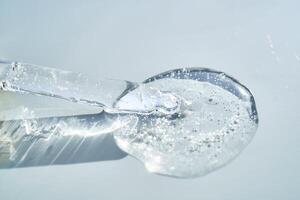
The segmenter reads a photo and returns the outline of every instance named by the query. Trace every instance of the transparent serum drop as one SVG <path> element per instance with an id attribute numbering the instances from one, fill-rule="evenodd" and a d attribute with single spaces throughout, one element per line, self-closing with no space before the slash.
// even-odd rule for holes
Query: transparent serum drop
<path id="1" fill-rule="evenodd" d="M 144 88 L 148 88 L 159 89 L 162 94 L 172 94 L 174 98 L 154 98 L 170 102 L 164 102 L 165 105 L 171 104 L 173 108 L 175 103 L 178 107 L 175 113 L 167 115 L 162 115 L 158 113 L 154 113 L 147 115 L 135 114 L 120 116 L 119 121 L 127 121 L 127 125 L 116 132 L 114 136 L 119 147 L 126 152 L 143 162 L 145 166 L 149 171 L 160 174 L 184 178 L 202 176 L 225 165 L 235 158 L 249 143 L 253 137 L 258 127 L 258 118 L 254 98 L 248 89 L 236 80 L 222 73 L 208 69 L 197 68 L 175 70 L 163 73 L 148 79 L 138 88 L 130 92 L 124 96 L 116 103 L 115 107 L 120 110 L 124 110 L 131 109 L 132 102 L 143 99 Z M 146 99 L 144 105 L 149 104 Z"/>
<path id="2" fill-rule="evenodd" d="M 221 72 L 203 68 L 186 68 L 169 71 L 152 77 L 141 83 L 137 83 L 120 80 L 92 80 L 81 74 L 16 62 L 0 62 L 0 163 L 0 167 L 34 166 L 40 164 L 55 163 L 62 154 L 65 161 L 70 155 L 70 147 L 77 145 L 76 141 L 72 143 L 72 138 L 78 138 L 84 141 L 91 136 L 113 135 L 118 146 L 124 151 L 141 161 L 149 171 L 163 175 L 186 178 L 202 176 L 225 165 L 235 158 L 250 142 L 258 128 L 258 118 L 254 98 L 247 88 L 233 78 Z M 95 140 L 94 146 L 100 145 L 103 138 Z M 83 146 L 88 151 L 92 146 Z M 79 143 L 76 150 L 85 143 Z M 58 144 L 62 144 L 61 150 Z"/>

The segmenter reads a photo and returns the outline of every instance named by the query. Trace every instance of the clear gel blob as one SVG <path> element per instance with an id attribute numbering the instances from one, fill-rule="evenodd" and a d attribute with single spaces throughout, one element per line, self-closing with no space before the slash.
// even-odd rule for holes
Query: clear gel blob
<path id="1" fill-rule="evenodd" d="M 114 106 L 119 110 L 132 110 L 132 106 L 138 106 L 133 102 L 143 102 L 143 107 L 147 107 L 148 104 L 153 105 L 153 101 L 148 101 L 151 99 L 160 100 L 165 102 L 155 102 L 159 105 L 167 105 L 167 107 L 178 109 L 173 114 L 161 115 L 160 111 L 146 115 L 135 113 L 120 115 L 119 120 L 127 125 L 115 133 L 114 136 L 119 147 L 126 152 L 143 162 L 145 166 L 149 171 L 160 174 L 184 178 L 202 176 L 225 165 L 235 158 L 249 143 L 253 137 L 258 127 L 258 118 L 254 98 L 248 89 L 233 78 L 223 73 L 203 68 L 192 68 L 188 69 L 181 69 L 169 71 L 147 79 L 144 83 L 121 98 Z M 160 91 L 149 95 L 145 98 L 145 88 Z M 161 95 L 167 98 L 157 98 L 157 95 Z"/>
<path id="2" fill-rule="evenodd" d="M 247 88 L 231 77 L 216 71 L 200 68 L 181 69 L 169 71 L 150 78 L 140 84 L 127 81 L 109 80 L 93 81 L 81 74 L 15 62 L 0 62 L 0 89 L 1 93 L 0 122 L 0 168 L 2 163 L 6 163 L 4 167 L 31 166 L 56 162 L 60 158 L 65 161 L 70 153 L 66 147 L 71 147 L 77 144 L 71 142 L 74 135 L 83 141 L 90 136 L 97 136 L 94 148 L 103 140 L 97 137 L 113 134 L 119 147 L 124 151 L 142 161 L 149 171 L 165 175 L 186 178 L 204 175 L 228 163 L 239 154 L 251 140 L 255 133 L 258 125 L 258 120 L 256 108 L 253 96 Z M 79 142 L 77 148 L 85 146 L 85 149 L 96 149 Z M 60 141 L 61 147 L 56 145 L 56 141 Z M 50 150 L 42 152 L 45 148 Z M 93 155 L 97 154 L 96 150 Z"/>

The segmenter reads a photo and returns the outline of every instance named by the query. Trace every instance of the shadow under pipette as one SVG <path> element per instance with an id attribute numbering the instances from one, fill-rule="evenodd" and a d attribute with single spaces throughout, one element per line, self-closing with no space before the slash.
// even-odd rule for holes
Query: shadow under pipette
<path id="1" fill-rule="evenodd" d="M 62 117 L 54 117 L 38 119 L 34 119 L 10 121 L 4 121 L 0 122 L 0 168 L 7 168 L 28 167 L 48 165 L 60 165 L 100 161 L 117 160 L 128 155 L 117 147 L 112 133 L 122 127 L 116 122 L 117 116 L 102 112 L 97 114 Z"/>

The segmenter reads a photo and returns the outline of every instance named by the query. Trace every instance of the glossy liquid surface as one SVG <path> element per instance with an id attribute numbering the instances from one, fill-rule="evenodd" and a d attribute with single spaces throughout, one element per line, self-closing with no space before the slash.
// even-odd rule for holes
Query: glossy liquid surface
<path id="1" fill-rule="evenodd" d="M 171 93 L 181 99 L 179 112 L 171 116 L 143 115 L 131 116 L 131 123 L 125 128 L 119 130 L 115 136 L 117 143 L 122 149 L 143 162 L 149 171 L 161 174 L 185 178 L 204 175 L 226 164 L 238 155 L 252 139 L 256 131 L 258 124 L 258 118 L 254 100 L 250 92 L 244 86 L 240 85 L 237 81 L 226 75 L 212 70 L 196 68 L 197 69 L 183 69 L 171 71 L 147 80 L 145 83 L 146 87 L 158 88 L 162 91 L 166 91 Z M 118 102 L 118 108 L 124 109 L 132 99 L 139 98 L 142 92 L 137 89 L 130 93 Z"/>

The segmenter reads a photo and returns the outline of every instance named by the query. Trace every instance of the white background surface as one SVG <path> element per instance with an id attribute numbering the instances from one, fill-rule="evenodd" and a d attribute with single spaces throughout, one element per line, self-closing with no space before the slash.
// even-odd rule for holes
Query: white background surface
<path id="1" fill-rule="evenodd" d="M 68 199 L 158 199 L 255 200 L 293 200 L 300 199 L 300 177 L 299 173 L 300 133 L 299 95 L 300 79 L 300 52 L 299 1 L 269 1 L 265 0 L 245 1 L 232 0 L 188 1 L 62 1 L 10 1 L 0 0 L 0 57 L 8 59 L 82 72 L 94 78 L 112 78 L 136 81 L 142 81 L 148 77 L 167 70 L 180 67 L 209 67 L 223 71 L 235 77 L 250 88 L 256 99 L 260 120 L 260 127 L 253 141 L 239 157 L 227 166 L 202 178 L 183 180 L 159 176 L 148 173 L 140 163 L 129 156 L 121 160 L 72 165 L 6 170 L 0 170 L 0 200 L 46 199 L 53 200 Z"/>

